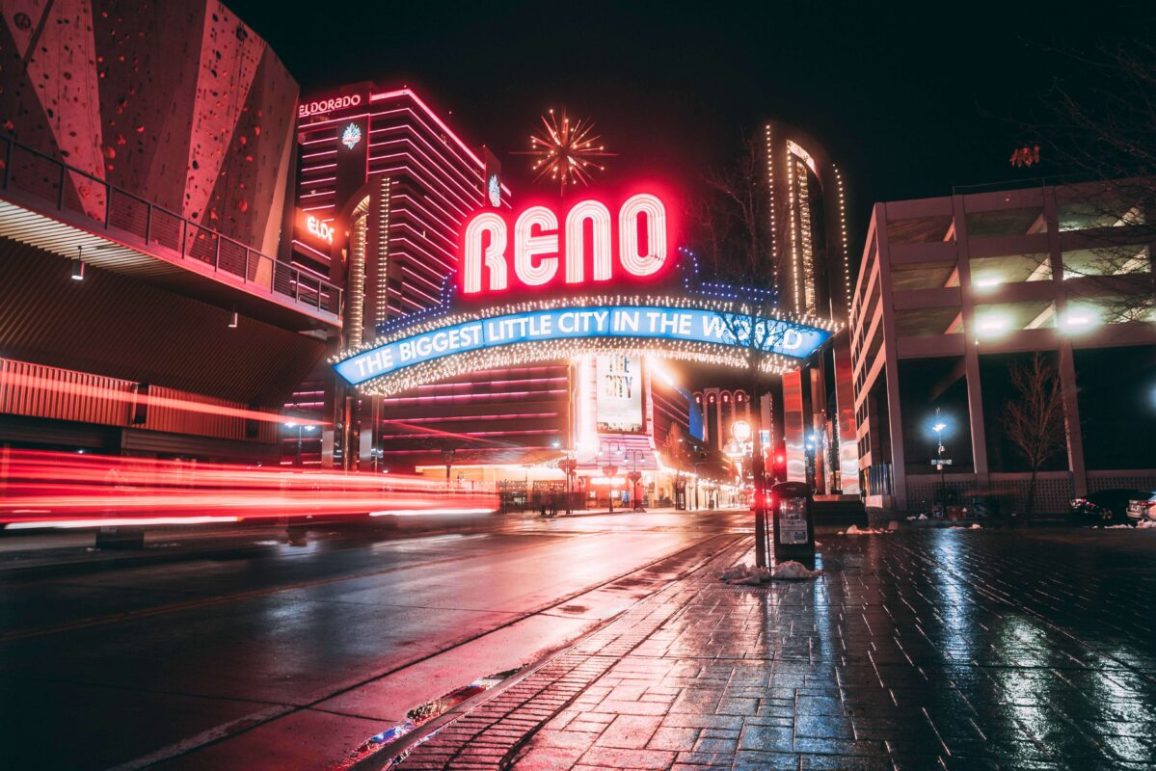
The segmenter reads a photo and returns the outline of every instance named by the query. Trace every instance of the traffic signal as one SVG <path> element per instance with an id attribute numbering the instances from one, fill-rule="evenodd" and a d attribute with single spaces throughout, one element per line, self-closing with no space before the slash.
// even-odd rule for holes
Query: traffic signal
<path id="1" fill-rule="evenodd" d="M 777 480 L 782 481 L 786 480 L 787 476 L 786 456 L 784 452 L 780 450 L 775 452 L 772 465 L 772 476 Z"/>

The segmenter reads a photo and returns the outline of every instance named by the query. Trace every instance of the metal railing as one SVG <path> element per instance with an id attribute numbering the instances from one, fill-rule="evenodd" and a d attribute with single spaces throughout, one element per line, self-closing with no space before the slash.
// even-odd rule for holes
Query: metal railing
<path id="1" fill-rule="evenodd" d="M 31 200 L 45 204 L 51 209 L 78 217 L 89 231 L 98 234 L 105 232 L 130 245 L 133 237 L 144 245 L 146 253 L 160 254 L 163 249 L 182 260 L 195 260 L 273 294 L 292 299 L 297 304 L 340 316 L 342 308 L 342 290 L 320 275 L 277 260 L 231 238 L 133 194 L 116 187 L 90 174 L 23 145 L 8 137 L 0 137 L 4 167 L 0 179 L 0 191 L 14 197 L 16 202 Z"/>

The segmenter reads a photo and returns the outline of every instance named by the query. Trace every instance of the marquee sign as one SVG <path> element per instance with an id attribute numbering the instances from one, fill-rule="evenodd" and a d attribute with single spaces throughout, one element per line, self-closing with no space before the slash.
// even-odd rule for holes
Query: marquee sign
<path id="1" fill-rule="evenodd" d="M 579 339 L 662 340 L 746 348 L 750 340 L 747 319 L 712 310 L 653 306 L 605 306 L 543 310 L 506 314 L 448 325 L 395 339 L 348 358 L 336 365 L 337 372 L 350 384 L 356 385 L 440 358 L 503 346 Z M 766 352 L 796 359 L 806 359 L 830 337 L 830 331 L 776 319 L 755 319 L 754 343 L 762 342 Z"/>
<path id="2" fill-rule="evenodd" d="M 541 205 L 528 207 L 514 218 L 489 209 L 475 214 L 463 228 L 460 293 L 467 298 L 499 294 L 511 289 L 572 288 L 618 280 L 648 280 L 660 275 L 672 260 L 674 250 L 670 242 L 668 208 L 657 195 L 642 192 L 625 199 L 615 210 L 599 200 L 582 200 L 563 213 Z"/>
<path id="3" fill-rule="evenodd" d="M 760 316 L 743 303 L 743 292 L 729 293 L 712 284 L 710 297 L 687 285 L 685 293 L 622 294 L 666 279 L 676 256 L 669 208 L 660 196 L 646 190 L 615 200 L 583 199 L 563 210 L 536 204 L 514 214 L 486 208 L 469 217 L 462 229 L 460 270 L 453 288 L 462 307 L 450 309 L 448 295 L 439 315 L 432 309 L 378 330 L 384 334 L 367 346 L 345 353 L 332 365 L 349 384 L 383 396 L 423 383 L 485 369 L 612 350 L 624 355 L 650 351 L 673 358 L 745 367 L 750 348 L 762 351 L 760 365 L 767 369 L 790 370 L 815 353 L 831 336 L 835 327 L 830 321 L 808 317 Z"/>

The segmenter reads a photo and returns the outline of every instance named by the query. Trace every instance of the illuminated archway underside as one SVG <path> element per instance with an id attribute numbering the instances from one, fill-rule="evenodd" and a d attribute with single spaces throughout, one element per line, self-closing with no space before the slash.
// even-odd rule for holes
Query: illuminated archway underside
<path id="1" fill-rule="evenodd" d="M 346 351 L 330 361 L 341 376 L 364 393 L 387 396 L 422 385 L 478 371 L 562 359 L 598 352 L 653 353 L 674 359 L 747 369 L 753 347 L 766 352 L 758 357 L 763 371 L 780 372 L 797 368 L 829 339 L 838 325 L 828 320 L 790 314 L 759 316 L 741 302 L 695 297 L 611 295 L 561 298 L 488 307 L 440 316 L 394 327 L 370 343 Z M 753 327 L 755 346 L 747 344 Z"/>

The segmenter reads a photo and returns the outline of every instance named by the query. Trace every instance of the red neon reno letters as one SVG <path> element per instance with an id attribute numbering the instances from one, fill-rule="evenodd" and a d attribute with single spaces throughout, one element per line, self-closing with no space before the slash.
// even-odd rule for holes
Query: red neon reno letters
<path id="1" fill-rule="evenodd" d="M 513 224 L 512 264 L 508 258 L 510 237 L 506 220 L 498 212 L 486 211 L 475 215 L 465 226 L 462 262 L 462 293 L 467 296 L 507 290 L 513 285 L 536 287 L 558 283 L 560 261 L 563 265 L 564 284 L 571 286 L 612 280 L 614 272 L 614 258 L 629 277 L 642 278 L 653 276 L 663 268 L 668 259 L 667 218 L 663 202 L 652 194 L 638 194 L 627 199 L 618 210 L 617 244 L 612 231 L 612 216 L 607 206 L 595 200 L 580 201 L 570 209 L 560 231 L 558 216 L 546 206 L 531 206 L 518 216 Z M 592 256 L 592 276 L 586 276 L 586 253 Z M 590 243 L 586 243 L 586 221 L 592 223 Z M 639 236 L 645 232 L 645 249 Z"/>

